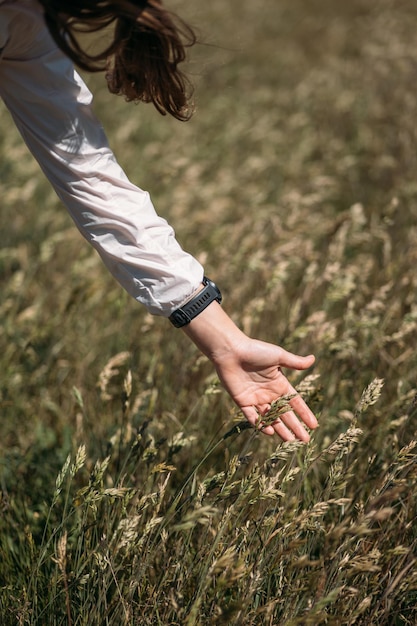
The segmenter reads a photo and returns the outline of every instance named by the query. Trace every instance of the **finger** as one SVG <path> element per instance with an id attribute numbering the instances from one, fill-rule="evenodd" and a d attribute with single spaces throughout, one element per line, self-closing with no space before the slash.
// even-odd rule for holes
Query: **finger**
<path id="1" fill-rule="evenodd" d="M 281 367 L 284 367 L 299 370 L 303 370 L 307 369 L 313 365 L 315 361 L 314 355 L 304 356 L 297 355 L 293 353 L 289 352 L 282 348 L 281 349 L 281 353 L 279 363 Z"/>
<path id="2" fill-rule="evenodd" d="M 253 406 L 249 406 L 247 407 L 240 407 L 243 414 L 250 424 L 255 427 L 259 418 L 258 414 L 254 407 Z"/>
<path id="3" fill-rule="evenodd" d="M 283 425 L 277 431 L 275 427 L 275 423 L 270 424 L 266 425 L 261 421 L 258 426 L 263 434 L 272 435 L 278 434 L 282 433 L 282 438 L 284 438 L 291 437 L 290 431 Z M 258 415 L 258 421 L 259 419 L 259 415 L 266 416 L 271 409 L 271 404 L 263 404 L 265 405 L 260 405 L 256 407 Z"/>
<path id="4" fill-rule="evenodd" d="M 281 437 L 280 431 L 282 430 L 279 422 L 282 422 L 287 428 L 288 432 L 291 432 L 293 440 L 295 438 L 303 442 L 308 442 L 310 438 L 309 434 L 300 422 L 298 418 L 294 412 L 290 411 L 281 415 L 280 419 L 276 423 L 272 424 L 276 431 Z"/>
<path id="5" fill-rule="evenodd" d="M 283 441 L 293 441 L 296 439 L 296 435 L 293 430 L 288 428 L 286 424 L 282 418 L 279 418 L 269 426 L 263 429 L 263 433 L 266 428 L 272 428 L 275 433 L 280 436 Z M 305 435 L 302 435 L 302 440 L 305 441 L 305 436 L 307 434 L 304 430 Z"/>
<path id="6" fill-rule="evenodd" d="M 263 434 L 271 436 L 277 434 L 285 441 L 294 441 L 296 437 L 293 431 L 280 419 L 277 420 L 271 424 L 263 425 L 260 419 L 261 407 L 245 407 L 241 409 L 246 418 L 252 426 L 260 430 Z M 308 434 L 306 432 L 295 418 L 300 427 L 298 431 L 302 437 L 302 441 L 307 441 Z M 262 405 L 262 415 L 266 413 L 270 409 L 270 405 Z"/>
<path id="7" fill-rule="evenodd" d="M 263 434 L 271 436 L 277 434 L 273 426 L 269 425 L 265 427 L 262 427 L 262 423 L 259 418 L 259 412 L 252 406 L 247 407 L 241 407 L 242 412 L 248 421 L 254 428 L 259 429 L 261 428 Z M 262 405 L 265 407 L 271 405 Z"/>
<path id="8" fill-rule="evenodd" d="M 290 400 L 290 404 L 294 411 L 304 423 L 308 428 L 313 429 L 317 428 L 318 422 L 315 416 L 304 400 L 302 398 L 296 391 L 293 387 L 290 392 L 296 395 Z"/>

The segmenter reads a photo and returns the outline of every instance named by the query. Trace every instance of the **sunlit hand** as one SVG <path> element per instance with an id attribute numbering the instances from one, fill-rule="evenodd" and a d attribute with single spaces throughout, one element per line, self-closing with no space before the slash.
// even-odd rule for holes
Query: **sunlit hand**
<path id="1" fill-rule="evenodd" d="M 223 385 L 250 423 L 261 428 L 263 433 L 270 435 L 278 434 L 285 441 L 297 439 L 307 442 L 309 438 L 308 429 L 315 429 L 318 424 L 315 416 L 284 375 L 281 368 L 289 368 L 295 370 L 305 370 L 314 364 L 314 356 L 301 357 L 291 353 L 278 346 L 249 338 L 238 328 L 217 302 L 213 302 L 187 326 L 183 330 L 212 361 Z M 288 401 L 292 409 L 280 415 L 278 419 L 271 424 L 263 425 L 258 416 L 265 416 L 266 420 L 272 403 L 286 395 L 295 395 Z"/>
<path id="2" fill-rule="evenodd" d="M 318 423 L 314 415 L 302 398 L 301 398 L 282 372 L 281 367 L 304 371 L 314 363 L 314 356 L 301 357 L 291 353 L 277 346 L 260 341 L 255 340 L 245 337 L 231 354 L 224 353 L 215 364 L 220 380 L 225 388 L 251 424 L 259 426 L 265 434 L 272 435 L 277 434 L 285 441 L 297 439 L 304 441 L 309 441 L 309 434 L 305 427 L 312 429 L 316 428 Z M 289 400 L 292 410 L 282 414 L 271 425 L 263 426 L 259 416 L 264 416 L 270 411 L 272 402 L 286 395 L 295 396 Z"/>

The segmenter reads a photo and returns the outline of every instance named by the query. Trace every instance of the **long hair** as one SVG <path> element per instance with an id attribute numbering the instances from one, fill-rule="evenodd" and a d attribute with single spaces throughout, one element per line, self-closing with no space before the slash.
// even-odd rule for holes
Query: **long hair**
<path id="1" fill-rule="evenodd" d="M 186 57 L 186 48 L 196 43 L 196 37 L 191 27 L 163 7 L 161 0 L 40 0 L 44 10 L 47 27 L 59 47 L 82 69 L 92 72 L 105 70 L 109 89 L 113 93 L 125 96 L 128 101 L 152 102 L 161 114 L 169 114 L 182 121 L 188 120 L 192 113 L 190 102 L 192 93 L 190 82 L 178 66 Z M 107 28 L 113 34 L 106 48 L 94 54 L 86 50 L 80 42 L 80 35 L 99 31 Z"/>

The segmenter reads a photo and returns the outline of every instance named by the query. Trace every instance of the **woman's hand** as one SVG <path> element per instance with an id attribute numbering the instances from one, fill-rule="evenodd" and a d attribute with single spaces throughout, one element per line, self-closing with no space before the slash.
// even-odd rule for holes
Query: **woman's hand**
<path id="1" fill-rule="evenodd" d="M 300 397 L 282 372 L 282 367 L 298 370 L 305 370 L 314 364 L 314 356 L 301 357 L 291 353 L 278 346 L 249 338 L 240 331 L 219 305 L 214 301 L 184 329 L 187 334 L 202 351 L 212 360 L 223 385 L 250 423 L 261 428 L 263 433 L 270 435 L 278 434 L 285 441 L 298 439 L 305 442 L 309 441 L 309 434 L 306 428 L 313 429 L 317 427 L 318 423 L 314 415 L 302 398 Z M 289 401 L 292 410 L 285 412 L 273 423 L 263 426 L 259 416 L 266 416 L 273 402 L 287 395 L 294 396 Z"/>
<path id="2" fill-rule="evenodd" d="M 314 362 L 314 356 L 303 357 L 295 355 L 277 346 L 248 338 L 237 345 L 234 352 L 216 359 L 215 365 L 220 379 L 223 385 L 250 423 L 255 426 L 259 424 L 263 433 L 270 435 L 278 434 L 285 441 L 297 439 L 308 442 L 309 435 L 304 425 L 311 429 L 316 428 L 318 424 L 316 418 L 302 398 L 297 393 L 282 372 L 281 367 L 302 370 L 309 368 Z M 271 404 L 284 396 L 294 396 L 289 401 L 292 410 L 281 414 L 278 419 L 269 425 L 263 426 L 259 416 L 265 416 L 271 408 Z"/>

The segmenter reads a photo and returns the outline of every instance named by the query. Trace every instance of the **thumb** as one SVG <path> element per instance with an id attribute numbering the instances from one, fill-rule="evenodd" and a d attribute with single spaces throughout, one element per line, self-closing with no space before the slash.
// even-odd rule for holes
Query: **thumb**
<path id="1" fill-rule="evenodd" d="M 307 369 L 313 365 L 315 361 L 314 355 L 302 356 L 289 352 L 281 347 L 281 353 L 279 361 L 279 366 L 299 370 L 303 370 Z"/>

